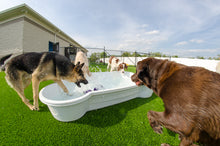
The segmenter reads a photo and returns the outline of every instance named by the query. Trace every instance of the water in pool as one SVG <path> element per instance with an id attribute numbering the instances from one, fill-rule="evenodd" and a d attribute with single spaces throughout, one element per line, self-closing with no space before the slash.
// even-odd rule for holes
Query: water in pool
<path id="1" fill-rule="evenodd" d="M 49 99 L 58 100 L 67 100 L 76 98 L 92 92 L 95 92 L 103 90 L 114 89 L 126 87 L 133 85 L 135 84 L 131 81 L 130 77 L 132 73 L 128 72 L 123 73 L 119 72 L 96 72 L 91 74 L 93 75 L 90 77 L 87 76 L 86 79 L 87 79 L 89 83 L 87 85 L 81 84 L 81 88 L 77 87 L 75 84 L 70 82 L 64 81 L 63 82 L 66 86 L 68 88 L 69 94 L 66 94 L 57 84 L 58 91 L 54 91 L 58 93 L 55 94 L 57 95 L 52 97 Z"/>

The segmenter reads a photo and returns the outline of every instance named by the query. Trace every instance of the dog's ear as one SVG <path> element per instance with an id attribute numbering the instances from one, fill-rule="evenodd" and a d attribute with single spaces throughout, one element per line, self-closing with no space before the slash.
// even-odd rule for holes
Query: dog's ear
<path id="1" fill-rule="evenodd" d="M 121 63 L 120 65 L 119 63 L 119 67 L 118 65 L 117 71 L 118 71 L 123 68 Z"/>
<path id="2" fill-rule="evenodd" d="M 125 64 L 125 69 L 128 69 L 128 67 L 126 63 Z"/>
<path id="3" fill-rule="evenodd" d="M 82 68 L 84 65 L 84 63 L 80 64 L 80 62 L 78 62 L 75 66 L 75 68 L 78 72 L 81 68 L 82 70 Z"/>
<path id="4" fill-rule="evenodd" d="M 144 78 L 148 77 L 149 75 L 149 65 L 146 63 L 142 61 L 139 61 L 137 65 L 137 74 L 138 78 L 144 82 Z"/>

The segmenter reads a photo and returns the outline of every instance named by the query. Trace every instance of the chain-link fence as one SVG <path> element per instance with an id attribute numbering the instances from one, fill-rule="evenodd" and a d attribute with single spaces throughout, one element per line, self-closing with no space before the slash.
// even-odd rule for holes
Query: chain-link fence
<path id="1" fill-rule="evenodd" d="M 115 50 L 105 49 L 105 47 L 103 48 L 86 48 L 88 51 L 87 55 L 89 59 L 90 63 L 96 63 L 101 64 L 99 63 L 106 64 L 107 64 L 110 56 L 114 56 L 118 58 L 121 61 L 119 62 L 123 62 L 129 65 L 136 65 L 138 61 L 142 60 L 147 57 L 165 57 L 169 58 L 169 56 L 162 56 L 159 52 L 158 54 L 152 53 L 141 52 L 133 51 L 134 52 L 123 50 Z"/>

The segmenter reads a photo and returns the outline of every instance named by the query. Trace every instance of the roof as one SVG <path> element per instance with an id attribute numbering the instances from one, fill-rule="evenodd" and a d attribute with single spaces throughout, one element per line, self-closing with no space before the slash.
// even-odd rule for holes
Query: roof
<path id="1" fill-rule="evenodd" d="M 52 32 L 57 35 L 62 37 L 67 40 L 68 40 L 73 43 L 73 45 L 82 49 L 86 52 L 88 52 L 88 50 L 83 47 L 73 39 L 57 27 L 42 16 L 27 5 L 26 4 L 22 4 L 0 12 L 0 24 L 4 23 L 5 22 L 9 21 L 22 17 L 26 17 L 30 19 L 36 23 L 40 25 L 46 29 Z"/>

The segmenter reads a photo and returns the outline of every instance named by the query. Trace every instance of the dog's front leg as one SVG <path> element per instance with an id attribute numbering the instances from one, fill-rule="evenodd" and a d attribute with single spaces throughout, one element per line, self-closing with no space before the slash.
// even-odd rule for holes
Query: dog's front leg
<path id="1" fill-rule="evenodd" d="M 32 83 L 33 93 L 33 97 L 34 103 L 33 101 L 33 106 L 32 110 L 39 110 L 38 98 L 39 96 L 39 84 L 40 82 L 36 76 L 32 76 Z"/>
<path id="2" fill-rule="evenodd" d="M 162 133 L 162 125 L 166 128 L 172 131 L 181 135 L 181 141 L 180 146 L 190 145 L 194 142 L 192 141 L 198 141 L 198 136 L 197 138 L 198 132 L 195 128 L 193 132 L 189 122 L 187 123 L 183 117 L 181 116 L 183 115 L 175 114 L 166 114 L 165 112 L 161 112 L 149 111 L 148 114 L 148 118 L 151 126 L 156 133 Z M 187 138 L 186 136 L 187 134 Z"/>
<path id="3" fill-rule="evenodd" d="M 147 114 L 150 125 L 156 133 L 160 134 L 164 131 L 162 131 L 162 127 L 158 120 L 159 116 L 158 118 L 158 113 L 160 112 L 149 111 L 148 114 Z"/>
<path id="4" fill-rule="evenodd" d="M 69 93 L 67 88 L 63 83 L 61 80 L 55 80 L 56 83 L 62 88 L 64 92 L 68 94 Z"/>
<path id="5" fill-rule="evenodd" d="M 111 65 L 108 63 L 107 70 L 108 71 Z"/>

